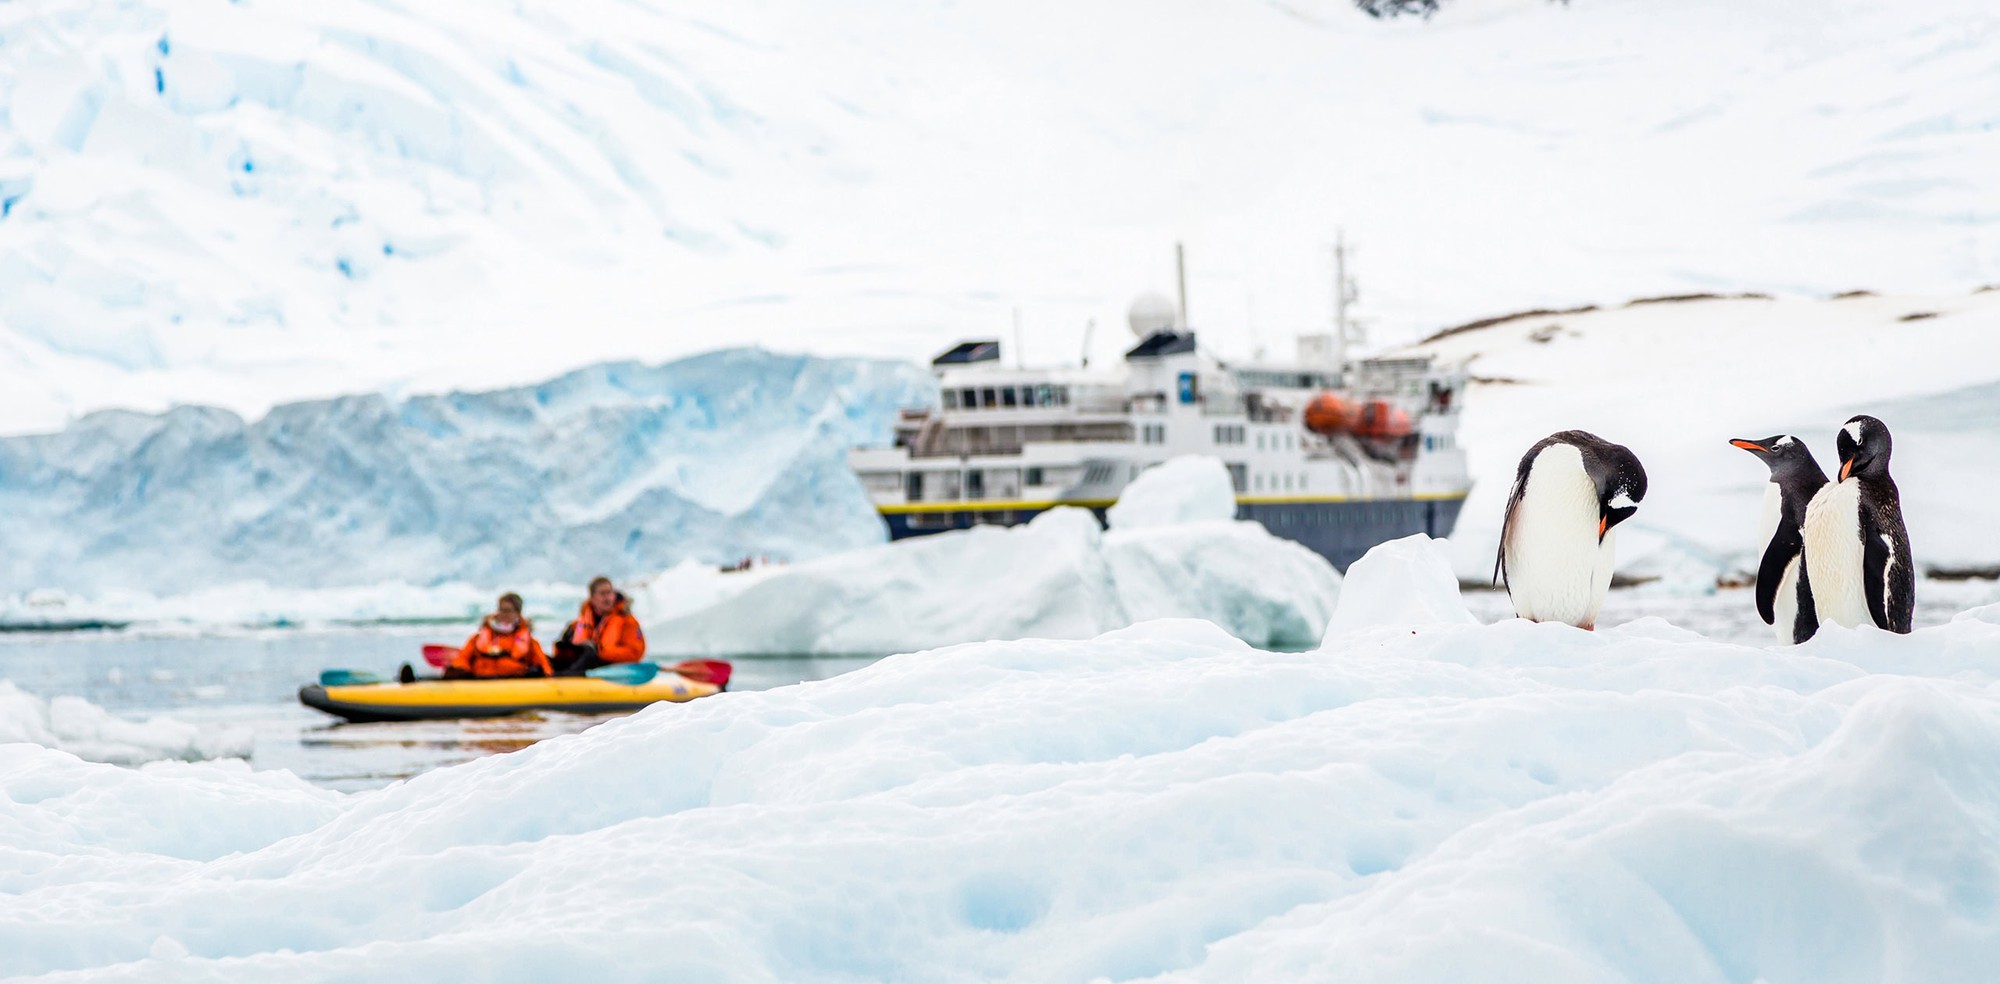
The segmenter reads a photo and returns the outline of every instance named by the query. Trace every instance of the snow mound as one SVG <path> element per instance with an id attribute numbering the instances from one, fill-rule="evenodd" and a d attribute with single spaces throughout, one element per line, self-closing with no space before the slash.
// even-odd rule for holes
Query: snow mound
<path id="1" fill-rule="evenodd" d="M 1730 298 L 1637 302 L 1613 309 L 1529 316 L 1444 334 L 1406 352 L 1469 364 L 1472 377 L 1458 437 L 1477 481 L 1451 539 L 1454 570 L 1466 581 L 1489 578 L 1504 505 L 1518 459 L 1536 440 L 1561 429 L 1581 428 L 1630 447 L 1646 466 L 1651 489 L 1635 517 L 1620 527 L 1620 573 L 1661 578 L 1681 590 L 1713 590 L 1718 573 L 1754 572 L 1762 547 L 1756 536 L 1767 469 L 1727 440 L 1790 433 L 1802 439 L 1830 476 L 1838 470 L 1834 433 L 1851 415 L 1866 412 L 1885 420 L 1896 439 L 1892 464 L 1919 568 L 1984 569 L 2000 567 L 2000 499 L 1965 492 L 2000 483 L 2000 332 L 2000 290 L 1954 296 L 1852 296 L 1818 301 Z"/>
<path id="2" fill-rule="evenodd" d="M 1461 600 L 1458 581 L 1451 568 L 1442 540 L 1435 540 L 1423 533 L 1376 545 L 1349 567 L 1337 608 L 1327 626 L 1327 639 L 1368 628 L 1471 624 L 1478 622 Z"/>
<path id="3" fill-rule="evenodd" d="M 1237 506 L 1232 480 L 1221 461 L 1211 456 L 1183 455 L 1150 467 L 1121 492 L 1118 500 L 1107 512 L 1107 524 L 1111 530 L 1127 530 L 1176 525 L 1207 520 L 1215 521 L 1235 519 Z"/>
<path id="4" fill-rule="evenodd" d="M 850 445 L 887 440 L 898 408 L 932 401 L 935 385 L 922 367 L 904 363 L 826 359 L 736 348 L 660 365 L 604 364 L 513 390 L 409 397 L 357 396 L 280 406 L 254 423 L 218 409 L 182 407 L 161 415 L 94 413 L 56 434 L 0 439 L 0 594 L 56 589 L 110 600 L 98 607 L 118 608 L 118 594 L 186 596 L 191 590 L 249 582 L 280 589 L 461 581 L 497 588 L 658 570 L 687 558 L 726 563 L 752 553 L 799 559 L 883 541 L 882 522 L 844 461 Z M 212 599 L 227 605 L 257 604 L 257 590 Z"/>
<path id="5" fill-rule="evenodd" d="M 2000 953 L 2000 624 L 1967 618 L 1905 635 L 1833 628 L 1802 647 L 1737 646 L 1672 632 L 1592 633 L 1519 621 L 1333 638 L 1324 652 L 1259 652 L 1201 622 L 1155 621 L 1085 640 L 990 642 L 893 657 L 834 680 L 656 708 L 584 732 L 351 796 L 307 792 L 291 779 L 179 764 L 173 777 L 109 770 L 28 745 L 0 746 L 0 946 L 10 974 L 135 981 L 165 979 L 850 980 L 1367 981 L 1560 980 L 1983 981 Z M 1430 565 L 1406 542 L 1350 575 L 1396 583 Z"/>
<path id="6" fill-rule="evenodd" d="M 964 642 L 1030 637 L 1079 639 L 1155 617 L 1208 619 L 1238 638 L 1263 646 L 1306 647 L 1318 641 L 1341 585 L 1339 573 L 1311 550 L 1271 535 L 1259 524 L 1225 519 L 1102 531 L 1089 511 L 1057 507 L 1019 527 L 986 527 L 922 537 L 792 565 L 727 574 L 683 564 L 636 589 L 635 608 L 655 640 L 670 640 L 675 653 L 704 654 L 903 652 Z"/>
<path id="7" fill-rule="evenodd" d="M 243 758 L 251 754 L 254 737 L 249 728 L 203 728 L 162 715 L 141 722 L 122 719 L 81 698 L 64 695 L 46 701 L 0 679 L 0 742 L 28 742 L 64 751 L 91 762 L 131 765 L 158 760 L 195 761 L 220 758 Z"/>

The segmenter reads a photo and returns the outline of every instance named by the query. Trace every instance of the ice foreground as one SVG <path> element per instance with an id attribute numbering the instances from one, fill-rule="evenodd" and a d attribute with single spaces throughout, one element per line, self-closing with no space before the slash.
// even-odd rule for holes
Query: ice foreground
<path id="1" fill-rule="evenodd" d="M 283 776 L 188 764 L 133 773 L 29 745 L 1 745 L 0 946 L 8 974 L 43 980 L 438 979 L 654 981 L 1003 980 L 1789 982 L 1986 981 L 2000 948 L 2000 607 L 1906 636 L 1831 628 L 1797 649 L 1716 644 L 1651 618 L 1593 635 L 1561 625 L 1469 624 L 1434 544 L 1407 539 L 1380 548 L 1352 573 L 1343 600 L 1409 598 L 1378 621 L 1345 609 L 1323 650 L 1290 654 L 1255 651 L 1203 622 L 1162 620 L 1080 641 L 982 643 L 898 657 L 834 680 L 667 707 L 369 794 L 332 795 Z"/>
<path id="2" fill-rule="evenodd" d="M 1211 621 L 1235 637 L 1259 646 L 1300 649 L 1319 640 L 1340 590 L 1341 577 L 1326 560 L 1299 544 L 1274 536 L 1258 523 L 1234 520 L 1235 500 L 1228 473 L 1217 459 L 1184 455 L 1148 470 L 1126 488 L 1109 512 L 1106 532 L 1085 509 L 1058 508 L 1014 528 L 983 527 L 905 540 L 781 568 L 729 574 L 689 563 L 667 571 L 636 591 L 634 604 L 652 639 L 684 655 L 901 652 L 971 641 L 1022 638 L 1083 638 L 1156 617 L 1194 617 Z"/>
<path id="3" fill-rule="evenodd" d="M 248 414 L 304 396 L 412 385 L 430 390 L 518 383 L 605 358 L 660 358 L 732 342 L 915 356 L 1006 323 L 1014 305 L 1035 359 L 1076 354 L 1086 319 L 1118 324 L 1135 286 L 1169 282 L 1171 242 L 1183 238 L 1202 285 L 1189 299 L 1205 345 L 1238 358 L 1328 317 L 1324 245 L 1338 223 L 1359 243 L 1368 316 L 1392 332 L 1450 324 L 1496 311 L 1698 290 L 1966 290 L 1990 279 L 1995 263 L 1991 84 L 2000 36 L 1989 0 L 1845 0 L 1802 18 L 1781 4 L 1457 0 L 1431 21 L 1374 22 L 1341 0 L 1175 6 L 1136 1 L 907 7 L 763 0 L 525 2 L 501 7 L 450 0 L 263 4 L 52 1 L 0 8 L 0 377 L 0 431 L 50 427 L 96 407 L 202 402 Z M 1097 332 L 1098 356 L 1116 351 L 1116 333 Z"/>
<path id="4" fill-rule="evenodd" d="M 57 434 L 0 439 L 0 594 L 55 588 L 94 594 L 125 590 L 157 594 L 255 580 L 280 589 L 465 580 L 494 589 L 660 569 L 687 557 L 716 563 L 755 553 L 797 559 L 882 541 L 884 529 L 844 460 L 850 444 L 887 439 L 898 408 L 932 400 L 933 382 L 919 365 L 733 349 L 658 365 L 604 364 L 516 389 L 402 398 L 362 395 L 281 406 L 254 422 L 214 408 L 182 407 L 160 416 L 108 411 L 88 416 Z"/>

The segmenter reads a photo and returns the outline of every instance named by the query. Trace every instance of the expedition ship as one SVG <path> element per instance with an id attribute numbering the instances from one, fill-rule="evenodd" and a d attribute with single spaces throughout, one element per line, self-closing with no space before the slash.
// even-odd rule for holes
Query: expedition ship
<path id="1" fill-rule="evenodd" d="M 1225 463 L 1235 488 L 1238 516 L 1319 552 L 1342 571 L 1375 544 L 1414 533 L 1448 536 L 1471 487 L 1466 460 L 1455 439 L 1466 373 L 1418 357 L 1345 360 L 1341 335 L 1302 335 L 1294 363 L 1227 363 L 1202 350 L 1171 300 L 1143 298 L 1132 308 L 1131 325 L 1139 340 L 1116 370 L 1009 368 L 997 340 L 967 341 L 933 359 L 940 405 L 902 410 L 892 446 L 851 448 L 848 459 L 896 539 L 985 524 L 1013 525 L 1056 506 L 1076 506 L 1103 515 L 1125 486 L 1149 466 L 1182 454 L 1211 455 Z"/>

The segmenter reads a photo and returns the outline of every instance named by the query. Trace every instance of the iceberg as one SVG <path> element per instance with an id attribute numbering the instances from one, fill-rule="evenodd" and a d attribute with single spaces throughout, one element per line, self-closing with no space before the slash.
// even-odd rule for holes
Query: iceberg
<path id="1" fill-rule="evenodd" d="M 247 727 L 205 728 L 166 716 L 153 716 L 141 722 L 121 718 L 81 698 L 62 694 L 46 701 L 6 680 L 0 680 L 0 742 L 29 742 L 67 752 L 87 761 L 131 766 L 159 760 L 195 761 L 222 758 L 245 758 L 251 753 L 254 736 Z"/>
<path id="2" fill-rule="evenodd" d="M 1234 496 L 1227 471 L 1217 459 L 1187 455 L 1150 468 L 1131 484 L 1110 510 L 1108 531 L 1086 510 L 1057 507 L 1016 528 L 983 527 L 926 536 L 786 566 L 725 573 L 683 564 L 636 589 L 635 606 L 653 637 L 688 655 L 734 655 L 762 653 L 886 653 L 996 639 L 1090 637 L 1140 621 L 1173 617 L 1205 619 L 1255 646 L 1304 648 L 1317 643 L 1340 592 L 1341 577 L 1322 557 L 1251 522 L 1234 520 Z"/>
<path id="3" fill-rule="evenodd" d="M 1082 639 L 997 640 L 894 656 L 836 679 L 654 708 L 583 732 L 354 795 L 308 790 L 290 776 L 196 762 L 120 771 L 29 744 L 0 745 L 0 948 L 8 974 L 27 979 L 439 979 L 771 982 L 837 980 L 1373 981 L 1554 980 L 1624 981 L 1983 980 L 2000 954 L 2000 783 L 2000 626 L 1990 612 L 1902 635 L 1833 627 L 1802 647 L 1723 644 L 1649 620 L 1595 633 L 1516 620 L 1472 625 L 1447 606 L 1395 612 L 1395 625 L 1333 635 L 1313 652 L 1264 652 L 1201 620 L 1160 619 Z M 1433 548 L 1404 542 L 1350 571 L 1349 598 L 1437 597 Z"/>
<path id="4" fill-rule="evenodd" d="M 726 563 L 751 553 L 803 559 L 883 541 L 884 527 L 844 460 L 849 445 L 886 439 L 898 408 L 934 399 L 933 383 L 919 366 L 897 362 L 818 358 L 737 348 L 655 366 L 627 363 L 592 366 L 536 385 L 484 392 L 402 397 L 354 396 L 280 406 L 254 422 L 214 408 L 183 407 L 158 415 L 106 410 L 53 434 L 0 439 L 0 595 L 19 595 L 12 608 L 28 608 L 29 592 L 187 596 L 192 589 L 235 587 L 236 600 L 259 603 L 275 589 L 322 589 L 386 584 L 519 586 L 542 582 L 581 583 L 597 574 L 657 570 L 687 558 Z M 393 600 L 358 598 L 366 609 L 396 608 Z M 126 608 L 159 608 L 141 597 Z"/>

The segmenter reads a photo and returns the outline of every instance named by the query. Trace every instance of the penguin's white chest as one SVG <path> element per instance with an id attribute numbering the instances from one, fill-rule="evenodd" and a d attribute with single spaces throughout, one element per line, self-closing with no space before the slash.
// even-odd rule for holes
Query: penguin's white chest
<path id="1" fill-rule="evenodd" d="M 1792 643 L 1798 607 L 1798 584 L 1801 559 L 1795 556 L 1786 566 L 1779 583 L 1773 605 L 1774 620 L 1773 629 L 1780 642 Z M 1766 549 L 1774 536 L 1782 514 L 1782 492 L 1777 482 L 1767 482 L 1760 511 L 1758 543 Z M 1762 553 L 1752 565 L 1761 564 Z"/>
<path id="2" fill-rule="evenodd" d="M 1860 480 L 1851 478 L 1824 486 L 1809 503 L 1803 530 L 1804 548 L 1810 587 L 1819 620 L 1849 627 L 1873 624 L 1864 589 L 1864 554 L 1859 525 L 1860 507 Z"/>
<path id="3" fill-rule="evenodd" d="M 1615 531 L 1607 533 L 1600 543 L 1598 531 L 1601 514 L 1595 486 L 1584 469 L 1580 453 L 1573 446 L 1556 444 L 1542 450 L 1533 462 L 1521 496 L 1508 523 L 1505 552 L 1510 597 L 1519 616 L 1537 621 L 1558 621 L 1585 627 L 1593 627 L 1611 578 L 1615 552 Z"/>
<path id="4" fill-rule="evenodd" d="M 1773 601 L 1774 629 L 1779 642 L 1790 643 L 1795 641 L 1796 622 L 1799 609 L 1799 579 L 1802 557 L 1794 556 L 1786 564 Z"/>

